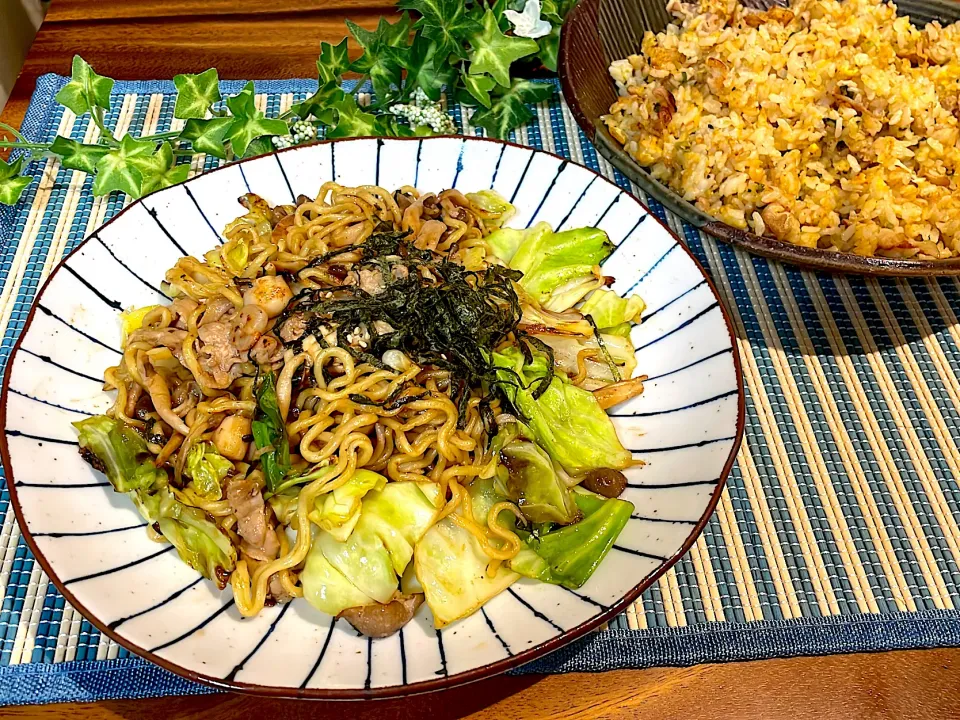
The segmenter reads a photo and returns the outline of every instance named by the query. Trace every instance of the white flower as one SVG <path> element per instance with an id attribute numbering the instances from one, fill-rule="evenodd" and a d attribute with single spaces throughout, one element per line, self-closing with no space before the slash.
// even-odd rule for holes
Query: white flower
<path id="1" fill-rule="evenodd" d="M 552 27 L 550 23 L 540 18 L 541 5 L 540 0 L 527 0 L 522 13 L 510 10 L 505 10 L 504 15 L 514 27 L 514 32 L 516 36 L 536 39 L 548 35 L 551 31 Z"/>

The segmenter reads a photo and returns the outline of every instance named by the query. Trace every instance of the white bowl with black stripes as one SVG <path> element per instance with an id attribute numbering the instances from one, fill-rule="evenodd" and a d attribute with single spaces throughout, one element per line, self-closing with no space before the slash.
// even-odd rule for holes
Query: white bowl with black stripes
<path id="1" fill-rule="evenodd" d="M 326 698 L 390 696 L 436 689 L 498 673 L 550 651 L 609 620 L 630 603 L 692 545 L 715 506 L 742 436 L 744 405 L 739 363 L 730 323 L 708 277 L 676 237 L 632 196 L 592 171 L 545 152 L 484 138 L 358 139 L 319 143 L 229 165 L 136 201 L 84 241 L 50 276 L 38 296 L 4 376 L 2 454 L 11 500 L 30 548 L 69 602 L 101 630 L 127 648 L 186 677 L 241 691 Z M 647 464 L 630 471 L 626 496 L 637 512 L 591 579 L 578 592 L 523 579 L 469 617 L 437 632 L 426 606 L 400 634 L 372 641 L 299 600 L 242 621 L 229 591 L 219 592 L 179 559 L 171 546 L 150 542 L 134 506 L 80 459 L 71 422 L 106 410 L 113 400 L 102 390 L 102 371 L 119 360 L 119 310 L 165 301 L 158 290 L 165 271 L 184 253 L 199 257 L 219 241 L 222 228 L 243 211 L 235 199 L 247 192 L 257 193 L 273 204 L 291 202 L 298 193 L 312 195 L 330 178 L 344 185 L 416 186 L 423 191 L 496 189 L 519 208 L 511 226 L 522 227 L 544 219 L 559 229 L 597 225 L 618 245 L 603 267 L 619 293 L 638 292 L 650 308 L 633 334 L 639 372 L 650 376 L 645 392 L 612 413 L 622 442 Z"/>

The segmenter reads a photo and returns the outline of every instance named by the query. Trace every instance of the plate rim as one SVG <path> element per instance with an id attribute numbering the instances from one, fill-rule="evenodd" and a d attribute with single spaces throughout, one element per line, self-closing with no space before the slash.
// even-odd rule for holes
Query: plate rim
<path id="1" fill-rule="evenodd" d="M 134 201 L 89 234 L 68 254 L 58 261 L 36 293 L 20 333 L 9 353 L 0 391 L 0 451 L 10 502 L 24 539 L 33 556 L 64 598 L 103 634 L 131 652 L 183 678 L 225 691 L 277 698 L 332 700 L 356 700 L 394 698 L 443 690 L 495 676 L 544 656 L 567 645 L 621 613 L 671 568 L 696 542 L 715 511 L 742 443 L 745 425 L 745 395 L 743 375 L 736 334 L 729 314 L 712 278 L 699 261 L 673 231 L 628 190 L 619 188 L 637 203 L 668 232 L 698 269 L 718 302 L 729 338 L 737 385 L 738 401 L 736 432 L 731 448 L 713 492 L 702 514 L 678 551 L 643 578 L 618 601 L 592 618 L 571 629 L 512 656 L 455 674 L 432 680 L 373 688 L 303 688 L 266 685 L 219 678 L 194 671 L 161 657 L 119 634 L 91 612 L 78 600 L 53 569 L 28 528 L 19 499 L 7 441 L 7 402 L 15 357 L 32 324 L 41 297 L 62 267 L 104 228 L 139 203 L 141 199 Z M 179 185 L 186 186 L 198 179 L 247 162 L 315 146 L 360 141 L 420 142 L 433 139 L 452 139 L 509 146 L 547 155 L 578 166 L 616 186 L 614 182 L 585 166 L 551 152 L 508 141 L 475 136 L 441 135 L 424 138 L 343 138 L 318 141 L 241 160 L 199 174 Z"/>
<path id="2" fill-rule="evenodd" d="M 598 152 L 647 192 L 682 216 L 684 220 L 715 238 L 759 256 L 780 261 L 803 269 L 881 277 L 928 277 L 960 275 L 960 257 L 938 260 L 912 260 L 878 257 L 796 245 L 735 228 L 706 214 L 665 185 L 656 180 L 612 138 L 598 118 L 591 118 L 581 105 L 578 88 L 585 76 L 572 71 L 571 58 L 574 52 L 571 27 L 593 28 L 599 38 L 598 12 L 601 0 L 580 0 L 569 12 L 562 27 L 558 55 L 558 74 L 560 78 L 562 95 L 578 125 Z M 607 73 L 608 86 L 616 87 Z"/>

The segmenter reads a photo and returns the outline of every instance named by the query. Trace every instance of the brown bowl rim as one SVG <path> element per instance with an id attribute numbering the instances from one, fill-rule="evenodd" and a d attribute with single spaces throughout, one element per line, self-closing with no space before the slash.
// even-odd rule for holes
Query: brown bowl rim
<path id="1" fill-rule="evenodd" d="M 118 634 L 87 609 L 73 594 L 54 571 L 29 530 L 20 504 L 7 441 L 7 402 L 14 359 L 33 321 L 39 301 L 57 272 L 101 230 L 141 201 L 133 202 L 79 243 L 76 248 L 58 262 L 37 292 L 21 331 L 9 355 L 0 393 L 0 450 L 10 500 L 23 537 L 35 559 L 66 600 L 102 633 L 133 653 L 183 678 L 222 690 L 278 698 L 329 700 L 355 700 L 392 698 L 437 691 L 489 678 L 548 654 L 570 643 L 618 615 L 672 567 L 695 543 L 715 510 L 742 442 L 745 423 L 745 396 L 741 361 L 731 319 L 713 282 L 700 263 L 673 232 L 628 191 L 623 192 L 636 200 L 674 239 L 702 273 L 719 304 L 729 337 L 737 381 L 738 407 L 736 435 L 718 481 L 702 515 L 678 551 L 645 577 L 618 601 L 598 615 L 559 635 L 513 656 L 457 674 L 407 685 L 396 685 L 367 689 L 309 688 L 282 687 L 226 680 L 193 671 L 160 657 Z M 311 146 L 367 140 L 373 138 L 345 138 L 317 142 L 281 150 L 222 166 L 189 179 L 183 185 L 242 163 Z M 479 137 L 448 135 L 435 137 L 506 145 L 549 155 L 560 160 L 572 162 L 553 153 L 507 141 Z M 391 142 L 418 142 L 428 138 L 390 138 Z M 601 177 L 599 173 L 584 167 L 588 171 Z"/>
<path id="2" fill-rule="evenodd" d="M 960 275 L 960 257 L 941 260 L 911 260 L 861 256 L 850 253 L 794 245 L 739 229 L 708 216 L 651 176 L 608 134 L 599 118 L 591 118 L 581 105 L 578 93 L 578 84 L 569 68 L 573 52 L 570 28 L 582 24 L 597 26 L 590 22 L 591 16 L 596 17 L 601 0 L 580 0 L 568 14 L 561 32 L 558 63 L 562 94 L 574 118 L 588 139 L 607 160 L 662 203 L 676 206 L 683 220 L 712 236 L 751 253 L 806 269 L 840 273 L 894 277 L 923 277 Z M 607 81 L 614 88 L 613 80 L 607 76 Z"/>

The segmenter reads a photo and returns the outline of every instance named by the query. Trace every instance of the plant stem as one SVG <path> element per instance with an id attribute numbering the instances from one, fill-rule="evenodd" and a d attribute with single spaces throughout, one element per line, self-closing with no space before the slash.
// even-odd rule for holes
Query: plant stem
<path id="1" fill-rule="evenodd" d="M 17 141 L 0 141 L 0 149 L 6 148 L 32 150 L 41 150 L 45 151 L 50 149 L 50 144 L 21 142 Z"/>
<path id="2" fill-rule="evenodd" d="M 369 79 L 369 75 L 362 75 L 356 83 L 355 87 L 352 89 L 350 94 L 354 95 L 358 95 L 361 88 Z"/>
<path id="3" fill-rule="evenodd" d="M 97 107 L 91 107 L 90 113 L 93 120 L 100 131 L 101 136 L 106 143 L 114 147 L 118 145 L 118 142 L 110 130 L 105 125 L 103 119 L 103 112 L 101 108 Z"/>
<path id="4" fill-rule="evenodd" d="M 0 129 L 7 131 L 16 137 L 20 142 L 25 143 L 29 142 L 18 130 L 11 126 L 5 123 L 0 122 Z"/>
<path id="5" fill-rule="evenodd" d="M 170 131 L 141 137 L 139 139 L 143 141 L 157 141 L 177 138 L 181 135 L 180 131 Z"/>

